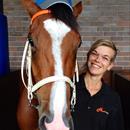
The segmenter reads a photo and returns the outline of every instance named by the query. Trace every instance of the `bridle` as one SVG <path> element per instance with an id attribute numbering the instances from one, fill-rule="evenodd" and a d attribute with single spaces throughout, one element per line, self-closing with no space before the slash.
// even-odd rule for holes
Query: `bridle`
<path id="1" fill-rule="evenodd" d="M 76 87 L 75 82 L 77 81 L 77 82 L 79 81 L 78 72 L 78 66 L 77 61 L 76 59 L 75 69 L 75 73 L 73 77 L 73 83 L 72 80 L 70 78 L 64 75 L 65 76 L 60 76 L 56 75 L 45 78 L 41 80 L 35 84 L 33 86 L 32 77 L 31 68 L 32 64 L 31 66 L 32 58 L 32 54 L 30 40 L 28 37 L 24 48 L 22 59 L 21 66 L 21 76 L 23 83 L 27 90 L 28 98 L 30 105 L 31 103 L 31 102 L 34 96 L 34 92 L 40 88 L 40 87 L 44 87 L 44 85 L 50 83 L 58 81 L 64 81 L 66 82 L 73 88 L 71 100 L 71 108 L 73 111 L 74 107 L 75 103 L 76 105 Z M 40 15 L 50 13 L 50 10 L 42 10 L 40 11 L 35 14 L 34 15 L 31 20 L 31 25 L 35 18 L 36 18 Z M 26 85 L 26 82 L 25 84 L 24 71 L 24 66 L 26 66 L 26 71 L 28 80 Z M 76 81 L 75 80 L 76 78 Z"/>

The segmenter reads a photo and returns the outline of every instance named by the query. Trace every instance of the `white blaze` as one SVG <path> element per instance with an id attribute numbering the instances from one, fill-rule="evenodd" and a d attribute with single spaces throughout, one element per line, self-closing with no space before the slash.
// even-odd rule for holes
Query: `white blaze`
<path id="1" fill-rule="evenodd" d="M 61 47 L 62 41 L 65 36 L 70 30 L 71 29 L 62 22 L 58 20 L 57 21 L 53 19 L 49 19 L 45 21 L 44 22 L 44 26 L 45 28 L 48 32 L 49 33 L 52 40 L 52 52 L 54 57 L 55 63 L 55 70 L 54 74 L 58 76 L 63 76 L 63 71 L 61 52 Z M 66 106 L 66 85 L 64 81 L 62 81 L 58 82 L 60 81 L 53 83 L 51 96 L 50 105 L 50 111 L 52 111 L 56 114 L 61 113 L 59 114 L 63 113 L 64 106 L 65 108 Z"/>

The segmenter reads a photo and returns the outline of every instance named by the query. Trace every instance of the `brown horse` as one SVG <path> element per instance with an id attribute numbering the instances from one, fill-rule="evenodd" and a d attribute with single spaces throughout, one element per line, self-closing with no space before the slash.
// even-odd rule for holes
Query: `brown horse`
<path id="1" fill-rule="evenodd" d="M 18 105 L 17 110 L 17 118 L 20 130 L 68 130 L 73 129 L 73 125 L 70 112 L 70 105 L 72 102 L 72 107 L 75 103 L 75 96 L 74 98 L 75 91 L 74 91 L 71 99 L 70 92 L 70 86 L 75 90 L 74 84 L 71 80 L 75 72 L 76 54 L 81 41 L 80 35 L 78 31 L 78 25 L 76 21 L 77 16 L 81 13 L 82 9 L 82 4 L 80 2 L 71 8 L 63 3 L 56 3 L 43 10 L 38 6 L 31 0 L 22 0 L 23 5 L 31 17 L 31 21 L 27 41 L 25 45 L 25 49 L 23 55 L 21 74 L 22 74 L 23 85 L 20 88 L 20 96 Z M 23 72 L 24 65 L 26 65 L 27 70 Z"/>

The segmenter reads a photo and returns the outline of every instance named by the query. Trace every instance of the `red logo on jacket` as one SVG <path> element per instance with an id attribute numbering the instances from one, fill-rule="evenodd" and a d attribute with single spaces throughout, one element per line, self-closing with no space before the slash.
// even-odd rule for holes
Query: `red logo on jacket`
<path id="1" fill-rule="evenodd" d="M 108 115 L 110 113 L 106 111 L 103 107 L 100 107 L 96 109 L 96 112 L 100 112 L 105 113 Z"/>

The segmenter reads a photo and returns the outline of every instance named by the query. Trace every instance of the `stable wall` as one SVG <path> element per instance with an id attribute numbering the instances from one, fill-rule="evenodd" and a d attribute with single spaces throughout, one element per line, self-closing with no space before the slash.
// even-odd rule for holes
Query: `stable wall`
<path id="1" fill-rule="evenodd" d="M 90 46 L 93 42 L 94 41 L 101 38 L 109 39 L 115 42 L 116 45 L 119 50 L 118 55 L 116 60 L 116 64 L 115 69 L 130 69 L 130 0 L 83 0 L 83 11 L 81 15 L 78 19 L 78 21 L 80 25 L 80 31 L 82 38 L 83 42 L 80 48 L 79 47 L 77 58 L 80 66 L 85 62 L 86 58 L 86 54 Z M 15 70 L 20 68 L 22 54 L 28 30 L 30 19 L 28 15 L 24 9 L 21 5 L 20 0 L 15 0 L 11 1 L 9 0 L 5 0 L 3 1 L 4 5 L 4 14 L 7 15 L 8 19 L 9 41 L 9 48 L 10 68 L 11 70 Z M 77 2 L 78 0 L 73 0 L 73 4 Z"/>

